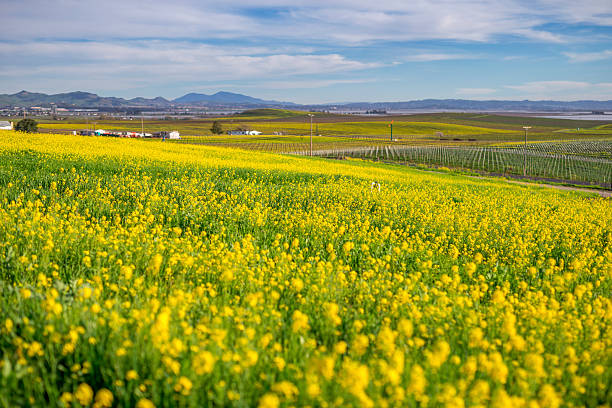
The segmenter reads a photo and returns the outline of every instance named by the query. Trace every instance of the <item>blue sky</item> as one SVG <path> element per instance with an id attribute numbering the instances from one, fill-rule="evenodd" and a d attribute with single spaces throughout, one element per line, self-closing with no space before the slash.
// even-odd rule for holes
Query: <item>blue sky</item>
<path id="1" fill-rule="evenodd" d="M 0 93 L 13 93 L 23 89 L 50 93 L 84 90 L 105 96 L 174 98 L 189 92 L 213 93 L 221 90 L 298 103 L 319 103 L 353 101 L 397 101 L 429 98 L 599 100 L 612 100 L 612 1 L 533 0 L 450 1 L 398 0 L 309 0 L 145 1 L 3 0 L 0 34 Z"/>

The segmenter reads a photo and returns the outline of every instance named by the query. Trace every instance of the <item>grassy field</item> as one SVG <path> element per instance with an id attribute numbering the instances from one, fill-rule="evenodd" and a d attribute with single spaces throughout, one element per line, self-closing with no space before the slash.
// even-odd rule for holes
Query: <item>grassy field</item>
<path id="1" fill-rule="evenodd" d="M 512 131 L 442 123 L 418 122 L 395 122 L 393 129 L 395 136 L 434 136 L 437 132 L 441 132 L 448 137 L 457 136 L 512 134 Z M 390 134 L 388 123 L 378 122 L 343 122 L 335 123 L 316 124 L 313 128 L 313 132 L 318 130 L 318 134 L 333 135 L 358 135 L 377 136 Z M 310 123 L 282 122 L 261 122 L 241 121 L 224 125 L 227 130 L 234 129 L 241 127 L 258 130 L 266 134 L 277 132 L 290 135 L 310 135 Z M 145 131 L 152 132 L 172 128 L 188 136 L 211 135 L 209 122 L 172 122 L 150 121 L 145 124 Z M 96 128 L 102 128 L 106 130 L 120 130 L 141 131 L 141 124 L 134 121 L 101 121 L 96 123 Z M 81 128 L 84 124 L 74 123 L 42 123 L 40 129 L 59 129 L 64 130 Z"/>
<path id="2" fill-rule="evenodd" d="M 431 122 L 412 122 L 399 121 L 394 122 L 393 129 L 394 136 L 434 136 L 437 132 L 441 132 L 448 137 L 457 136 L 488 135 L 503 134 L 511 134 L 511 131 L 478 127 L 450 124 Z M 323 123 L 315 125 L 319 134 L 334 135 L 365 135 L 369 136 L 390 135 L 390 128 L 388 122 L 341 122 L 337 123 Z M 245 123 L 246 126 L 252 127 L 265 133 L 270 133 L 277 131 L 288 133 L 309 134 L 310 128 L 310 123 L 305 123 L 301 124 L 288 122 L 272 122 L 268 123 Z"/>
<path id="3" fill-rule="evenodd" d="M 612 149 L 607 140 L 612 140 L 612 125 L 596 121 L 577 121 L 562 119 L 468 113 L 446 113 L 388 116 L 337 115 L 325 113 L 315 113 L 312 146 L 317 155 L 339 157 L 358 157 L 378 160 L 441 166 L 464 170 L 486 171 L 490 173 L 517 175 L 523 174 L 523 160 L 520 152 L 498 148 L 510 148 L 524 139 L 522 124 L 532 125 L 527 138 L 533 144 L 528 159 L 528 175 L 566 181 L 584 182 L 606 187 L 610 186 L 610 160 Z M 277 153 L 310 153 L 310 122 L 305 112 L 269 109 L 258 109 L 222 118 L 224 129 L 256 129 L 265 134 L 256 136 L 211 135 L 212 120 L 150 121 L 145 122 L 145 131 L 176 129 L 182 133 L 182 140 L 173 143 L 219 146 Z M 98 129 L 139 131 L 142 125 L 136 121 L 102 121 L 95 124 Z M 43 123 L 40 127 L 48 131 L 75 129 L 83 125 L 76 123 Z M 551 146 L 571 146 L 570 150 L 553 148 L 554 152 L 541 151 L 540 147 L 547 143 Z M 582 147 L 588 145 L 600 146 L 598 151 L 583 154 Z M 394 121 L 392 142 L 389 123 Z M 592 160 L 587 157 L 593 157 L 602 160 Z"/>
<path id="4" fill-rule="evenodd" d="M 612 202 L 592 195 L 530 187 L 354 160 L 341 161 L 271 154 L 236 149 L 111 138 L 0 132 L 0 406 L 148 407 L 251 406 L 459 407 L 464 406 L 604 406 L 609 403 L 612 375 Z"/>
<path id="5" fill-rule="evenodd" d="M 532 126 L 532 131 L 549 131 L 562 128 L 594 128 L 599 127 L 607 122 L 598 120 L 580 120 L 548 118 L 518 115 L 488 114 L 472 113 L 434 113 L 432 114 L 424 114 L 410 115 L 414 120 L 427 121 L 435 121 L 473 126 L 490 127 L 501 129 L 517 129 L 521 130 L 522 126 Z"/>
<path id="6" fill-rule="evenodd" d="M 447 113 L 392 116 L 378 116 L 338 115 L 323 113 L 314 113 L 313 133 L 325 136 L 366 136 L 378 138 L 390 137 L 389 121 L 394 120 L 394 137 L 405 139 L 421 139 L 438 140 L 442 138 L 449 140 L 458 139 L 494 142 L 517 141 L 523 138 L 522 125 L 531 125 L 530 140 L 553 140 L 569 138 L 594 138 L 612 135 L 612 129 L 599 121 L 576 121 L 564 119 L 557 119 L 477 114 L 459 114 Z M 211 136 L 210 129 L 214 120 L 221 120 L 224 131 L 242 128 L 258 130 L 268 134 L 281 133 L 285 135 L 310 135 L 310 120 L 305 112 L 269 109 L 259 109 L 230 116 L 197 120 L 148 120 L 144 122 L 145 131 L 150 132 L 175 129 L 185 136 Z M 102 128 L 106 130 L 120 130 L 141 131 L 141 123 L 137 120 L 97 120 L 95 124 L 79 122 L 42 122 L 40 128 L 45 131 L 65 132 L 89 127 Z"/>

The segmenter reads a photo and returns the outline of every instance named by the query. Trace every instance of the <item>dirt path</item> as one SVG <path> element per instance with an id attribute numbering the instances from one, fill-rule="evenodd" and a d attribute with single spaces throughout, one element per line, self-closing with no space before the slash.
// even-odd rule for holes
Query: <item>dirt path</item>
<path id="1" fill-rule="evenodd" d="M 479 176 L 468 176 L 468 177 L 481 180 L 489 180 L 504 181 L 508 183 L 534 187 L 552 188 L 560 190 L 585 192 L 590 193 L 594 193 L 604 198 L 612 198 L 612 191 L 604 190 L 592 189 L 576 187 L 569 186 L 527 182 L 509 179 L 503 180 L 500 178 L 493 176 L 489 177 Z"/>
<path id="2" fill-rule="evenodd" d="M 509 183 L 535 187 L 542 187 L 553 188 L 561 190 L 578 191 L 598 194 L 600 196 L 604 198 L 608 198 L 612 197 L 612 192 L 610 191 L 584 188 L 568 186 L 547 184 L 534 183 L 524 182 L 513 180 L 505 180 Z"/>
<path id="3" fill-rule="evenodd" d="M 508 184 L 509 183 L 522 185 L 536 187 L 554 188 L 555 189 L 569 191 L 577 191 L 581 192 L 594 193 L 604 198 L 612 198 L 612 190 L 596 189 L 585 187 L 579 187 L 556 184 L 552 184 L 532 182 L 521 181 L 518 175 L 500 174 L 491 173 L 489 174 L 484 174 L 481 176 L 467 176 L 469 177 L 486 180 L 502 180 L 502 176 Z M 539 177 L 531 177 L 532 180 L 537 181 L 537 180 L 544 181 L 558 181 L 556 180 Z M 577 180 L 573 182 L 580 183 Z M 561 182 L 565 180 L 557 180 Z"/>
<path id="4" fill-rule="evenodd" d="M 484 174 L 481 176 L 468 176 L 468 177 L 485 180 L 502 180 L 508 183 L 523 185 L 527 186 L 551 188 L 568 191 L 577 191 L 590 193 L 594 193 L 604 198 L 612 198 L 612 190 L 594 189 L 586 187 L 578 187 L 562 185 L 532 182 L 520 181 L 511 177 L 520 177 L 506 174 L 493 174 Z M 537 177 L 533 177 L 533 180 L 553 181 L 551 180 Z M 504 180 L 502 177 L 510 177 Z"/>

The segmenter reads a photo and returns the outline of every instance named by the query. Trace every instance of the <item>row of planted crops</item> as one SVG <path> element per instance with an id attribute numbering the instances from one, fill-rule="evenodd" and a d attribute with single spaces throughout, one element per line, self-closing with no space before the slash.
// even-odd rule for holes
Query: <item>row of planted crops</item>
<path id="1" fill-rule="evenodd" d="M 597 185 L 606 188 L 612 188 L 612 140 L 587 140 L 564 142 L 551 142 L 529 143 L 526 148 L 521 144 L 502 144 L 489 146 L 440 144 L 433 145 L 425 143 L 415 144 L 394 143 L 380 139 L 375 141 L 347 138 L 346 142 L 342 143 L 336 141 L 328 143 L 318 142 L 313 143 L 313 155 L 321 157 L 343 158 L 348 157 L 390 162 L 440 166 L 507 175 L 521 175 L 525 173 L 529 176 Z M 310 155 L 310 143 L 257 142 L 245 143 L 229 143 L 217 142 L 218 146 L 230 147 L 275 153 L 287 154 Z"/>
<path id="2" fill-rule="evenodd" d="M 526 149 L 523 145 L 495 146 L 422 146 L 382 145 L 316 150 L 314 154 L 324 157 L 351 157 L 402 163 L 413 163 L 476 170 L 492 173 L 521 175 L 525 172 L 528 176 L 589 183 L 612 189 L 612 141 L 588 142 L 538 143 L 528 144 Z M 301 154 L 308 154 L 308 150 L 302 150 Z"/>

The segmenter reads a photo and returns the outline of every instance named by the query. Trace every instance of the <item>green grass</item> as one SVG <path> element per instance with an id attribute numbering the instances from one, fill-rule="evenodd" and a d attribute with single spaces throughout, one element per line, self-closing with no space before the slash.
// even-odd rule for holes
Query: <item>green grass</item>
<path id="1" fill-rule="evenodd" d="M 393 128 L 394 137 L 423 136 L 437 137 L 436 132 L 442 132 L 447 139 L 457 136 L 473 136 L 512 135 L 512 131 L 480 127 L 440 123 L 418 122 L 395 122 Z M 380 136 L 385 137 L 391 133 L 387 122 L 341 122 L 339 123 L 317 123 L 313 125 L 313 132 L 317 134 L 337 136 L 346 135 Z M 235 121 L 231 123 L 224 123 L 223 127 L 224 131 L 236 129 L 241 127 L 260 131 L 266 134 L 272 134 L 276 132 L 292 135 L 310 135 L 310 123 L 284 122 L 271 122 Z M 149 121 L 144 124 L 144 132 L 154 132 L 164 130 L 175 129 L 185 136 L 211 135 L 210 128 L 211 122 L 181 121 L 168 122 L 164 121 Z M 141 124 L 136 121 L 100 121 L 95 124 L 96 129 L 127 131 L 141 131 Z M 84 129 L 88 125 L 81 123 L 42 123 L 38 126 L 42 129 L 55 130 L 73 130 Z"/>
<path id="2" fill-rule="evenodd" d="M 583 134 L 604 135 L 608 135 L 612 137 L 612 124 L 604 124 L 596 126 L 588 127 L 581 127 L 577 125 L 570 127 L 558 130 L 558 132 L 571 133 L 578 135 Z"/>
<path id="3" fill-rule="evenodd" d="M 310 139 L 309 135 L 262 135 L 254 136 L 232 135 L 213 135 L 204 137 L 194 136 L 187 136 L 181 139 L 182 142 L 190 142 L 204 144 L 237 144 L 260 143 L 273 143 L 277 144 L 294 143 L 309 143 Z M 352 138 L 339 136 L 335 137 L 313 135 L 313 143 L 323 144 L 328 143 L 341 143 L 354 140 Z"/>
<path id="4" fill-rule="evenodd" d="M 443 132 L 446 137 L 459 136 L 464 136 L 488 134 L 506 134 L 513 133 L 510 131 L 479 127 L 441 123 L 418 122 L 395 122 L 393 126 L 393 132 L 394 136 L 411 136 L 415 135 L 419 136 L 428 135 L 434 136 L 438 132 Z M 361 122 L 322 123 L 313 125 L 315 130 L 318 129 L 318 134 L 337 135 L 366 135 L 370 136 L 389 135 L 390 131 L 389 123 L 381 122 L 372 122 L 365 121 Z M 304 134 L 310 132 L 310 123 L 304 123 L 279 122 L 265 123 L 247 123 L 244 124 L 264 132 L 283 131 L 287 133 L 300 133 Z"/>
<path id="5" fill-rule="evenodd" d="M 348 148 L 344 150 L 316 153 L 321 155 L 354 157 L 400 163 L 412 163 L 443 166 L 481 171 L 492 173 L 522 175 L 524 162 L 523 148 L 476 147 L 412 146 L 378 146 L 365 148 Z M 582 147 L 586 142 L 577 142 L 572 144 L 568 143 L 555 144 L 547 143 L 528 145 L 526 157 L 527 171 L 528 176 L 589 183 L 612 189 L 612 163 L 605 151 L 612 151 L 612 143 L 606 142 L 591 145 L 591 149 Z"/>
<path id="6" fill-rule="evenodd" d="M 265 108 L 261 109 L 254 109 L 245 111 L 232 116 L 233 117 L 245 118 L 254 119 L 281 119 L 288 118 L 305 117 L 309 112 L 304 111 L 281 109 L 274 109 Z M 323 115 L 320 113 L 310 113 L 316 116 Z"/>
<path id="7" fill-rule="evenodd" d="M 521 129 L 522 126 L 531 126 L 534 131 L 547 129 L 572 128 L 589 128 L 601 126 L 602 121 L 596 120 L 582 120 L 547 118 L 526 116 L 503 115 L 497 114 L 465 113 L 436 113 L 434 114 L 421 114 L 413 115 L 414 120 L 431 121 L 438 121 L 448 123 L 453 123 L 476 126 L 488 126 L 496 128 L 515 129 Z"/>
<path id="8" fill-rule="evenodd" d="M 524 136 L 522 126 L 530 124 L 529 140 L 552 140 L 581 138 L 586 139 L 598 138 L 612 133 L 612 124 L 603 124 L 599 121 L 576 121 L 572 120 L 483 114 L 450 113 L 423 114 L 380 117 L 370 117 L 351 115 L 338 115 L 323 113 L 314 113 L 313 132 L 326 136 L 362 136 L 384 138 L 388 137 L 390 132 L 388 125 L 394 119 L 394 137 L 400 139 L 419 140 L 424 139 L 439 140 L 438 132 L 443 132 L 443 138 L 448 140 L 459 139 L 463 141 L 492 142 L 509 142 L 522 140 Z M 278 132 L 288 135 L 310 135 L 310 122 L 306 112 L 290 110 L 266 109 L 255 109 L 235 115 L 216 118 L 198 119 L 148 120 L 144 122 L 145 132 L 154 132 L 164 130 L 178 130 L 182 136 L 211 136 L 210 129 L 214 120 L 222 121 L 224 131 L 241 127 L 258 130 L 268 134 Z M 95 128 L 102 128 L 106 130 L 141 131 L 141 123 L 137 120 L 110 120 L 102 119 L 95 122 Z M 71 122 L 43 121 L 39 127 L 44 131 L 63 132 L 82 129 L 94 126 L 83 121 Z M 227 143 L 234 142 L 228 138 Z M 578 126 L 581 130 L 575 131 Z"/>

